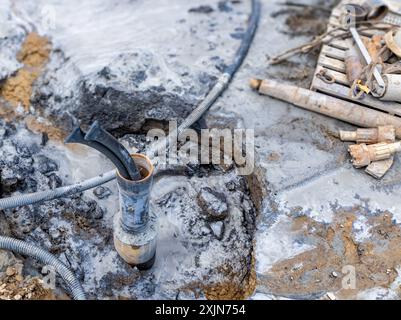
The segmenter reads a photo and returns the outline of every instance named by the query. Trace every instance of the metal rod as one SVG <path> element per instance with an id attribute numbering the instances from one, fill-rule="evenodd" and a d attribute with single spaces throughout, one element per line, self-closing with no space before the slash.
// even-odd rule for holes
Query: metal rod
<path id="1" fill-rule="evenodd" d="M 351 26 L 350 31 L 355 41 L 365 60 L 368 65 L 372 63 L 373 62 L 371 57 L 359 34 L 356 29 L 356 28 L 352 27 Z M 376 65 L 374 68 L 373 75 L 376 80 L 381 88 L 385 88 L 386 86 L 383 78 Z"/>

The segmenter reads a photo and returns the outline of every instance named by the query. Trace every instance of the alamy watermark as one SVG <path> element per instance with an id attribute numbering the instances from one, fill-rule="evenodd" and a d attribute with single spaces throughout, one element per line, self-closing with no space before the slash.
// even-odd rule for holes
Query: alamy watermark
<path id="1" fill-rule="evenodd" d="M 251 175 L 254 169 L 254 129 L 219 129 L 215 128 L 209 129 L 201 129 L 199 135 L 197 131 L 190 129 L 186 129 L 179 133 L 177 126 L 177 121 L 170 121 L 169 126 L 168 135 L 163 129 L 151 129 L 147 134 L 147 139 L 158 144 L 156 157 L 159 163 L 167 164 L 171 165 L 182 164 L 186 165 L 191 164 L 200 164 L 205 165 L 209 164 L 218 165 L 231 166 L 235 165 L 238 175 Z"/>

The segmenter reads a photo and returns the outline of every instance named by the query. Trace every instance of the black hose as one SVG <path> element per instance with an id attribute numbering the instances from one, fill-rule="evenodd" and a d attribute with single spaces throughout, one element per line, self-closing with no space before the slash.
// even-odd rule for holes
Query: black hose
<path id="1" fill-rule="evenodd" d="M 248 52 L 253 40 L 259 22 L 260 16 L 260 12 L 261 6 L 260 2 L 256 0 L 252 0 L 252 10 L 249 19 L 248 27 L 242 39 L 241 44 L 235 55 L 233 63 L 226 67 L 225 72 L 230 75 L 230 78 L 232 78 L 242 64 Z"/>
<path id="2" fill-rule="evenodd" d="M 190 127 L 203 116 L 203 115 L 216 101 L 225 91 L 233 77 L 240 67 L 246 56 L 252 43 L 259 22 L 260 14 L 260 10 L 261 6 L 258 0 L 252 0 L 252 7 L 247 29 L 242 39 L 241 44 L 235 55 L 233 62 L 228 66 L 227 66 L 217 82 L 200 104 L 196 107 L 180 125 L 177 129 L 170 133 L 166 138 L 155 143 L 147 152 L 150 158 L 159 153 L 162 149 L 167 148 L 170 137 L 175 137 L 186 129 Z"/>

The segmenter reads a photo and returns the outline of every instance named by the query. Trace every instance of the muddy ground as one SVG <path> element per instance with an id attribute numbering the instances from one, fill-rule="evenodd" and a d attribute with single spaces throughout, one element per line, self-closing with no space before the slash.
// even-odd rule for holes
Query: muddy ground
<path id="1" fill-rule="evenodd" d="M 399 192 L 398 157 L 391 172 L 381 181 L 375 181 L 352 167 L 346 154 L 346 146 L 331 135 L 339 128 L 352 128 L 347 125 L 256 94 L 247 87 L 250 77 L 273 78 L 294 83 L 307 88 L 313 76 L 318 50 L 276 66 L 268 66 L 268 58 L 323 32 L 335 1 L 309 0 L 310 7 L 286 5 L 267 0 L 262 2 L 261 24 L 248 57 L 227 91 L 196 126 L 200 127 L 251 128 L 255 130 L 256 164 L 252 176 L 237 176 L 235 168 L 222 166 L 195 166 L 182 171 L 170 171 L 157 179 L 152 192 L 152 212 L 159 220 L 157 259 L 153 270 L 142 272 L 129 266 L 116 254 L 112 241 L 112 221 L 117 209 L 118 193 L 115 182 L 82 194 L 41 204 L 0 212 L 0 233 L 41 245 L 63 261 L 78 275 L 90 299 L 299 299 L 358 298 L 399 299 L 399 275 L 400 209 L 396 203 Z M 108 1 L 73 2 L 61 4 L 57 1 L 39 1 L 36 7 L 24 0 L 2 2 L 1 28 L 0 53 L 3 58 L 0 68 L 1 197 L 50 189 L 88 178 L 112 168 L 106 159 L 87 148 L 63 145 L 62 141 L 71 128 L 79 122 L 84 128 L 96 118 L 132 151 L 144 151 L 148 143 L 144 136 L 150 128 L 165 128 L 170 119 L 183 120 L 209 90 L 238 47 L 250 9 L 249 1 L 156 1 L 151 5 L 144 1 L 122 1 L 112 7 Z M 67 299 L 64 284 L 58 279 L 55 291 L 43 287 L 42 266 L 35 261 L 1 251 L 0 268 L 0 299 Z M 206 193 L 223 194 L 216 200 L 228 209 L 222 220 L 207 217 L 208 204 L 200 200 Z M 350 269 L 355 271 L 355 287 L 343 286 Z M 45 12 L 55 16 L 55 24 L 42 22 Z"/>

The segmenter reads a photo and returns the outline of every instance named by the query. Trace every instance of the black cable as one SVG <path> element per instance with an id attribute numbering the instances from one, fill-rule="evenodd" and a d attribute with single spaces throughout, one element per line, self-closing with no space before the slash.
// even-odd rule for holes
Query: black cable
<path id="1" fill-rule="evenodd" d="M 235 55 L 233 63 L 232 63 L 225 69 L 225 73 L 228 73 L 232 78 L 242 64 L 248 52 L 253 40 L 259 22 L 260 16 L 260 12 L 261 6 L 260 2 L 256 0 L 252 0 L 252 8 L 251 14 L 249 18 L 248 28 L 243 36 L 241 44 Z"/>

